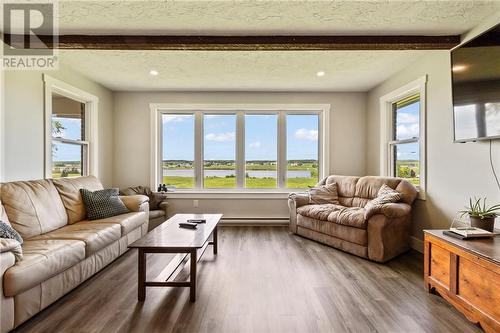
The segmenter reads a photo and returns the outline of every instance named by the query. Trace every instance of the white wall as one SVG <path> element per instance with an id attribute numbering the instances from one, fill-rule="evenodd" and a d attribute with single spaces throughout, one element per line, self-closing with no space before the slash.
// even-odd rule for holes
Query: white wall
<path id="1" fill-rule="evenodd" d="M 5 71 L 4 76 L 4 126 L 3 136 L 4 142 L 3 181 L 38 179 L 44 178 L 44 94 L 43 71 Z M 99 177 L 105 186 L 110 186 L 112 182 L 112 93 L 107 89 L 77 74 L 66 68 L 62 67 L 58 70 L 45 72 L 49 75 L 63 81 L 89 93 L 95 95 L 99 98 L 98 116 L 99 120 Z"/>
<path id="2" fill-rule="evenodd" d="M 468 202 L 469 196 L 487 196 L 491 205 L 500 202 L 500 190 L 496 187 L 490 167 L 489 160 L 489 143 L 484 142 L 461 144 L 453 143 L 452 106 L 450 63 L 450 56 L 449 51 L 430 51 L 405 69 L 390 78 L 369 92 L 367 102 L 367 174 L 379 174 L 380 159 L 379 124 L 379 101 L 380 97 L 426 74 L 428 75 L 427 94 L 427 195 L 426 201 L 418 200 L 414 208 L 413 228 L 412 233 L 417 238 L 423 238 L 422 230 L 429 228 L 448 228 L 457 211 L 462 209 Z M 493 141 L 493 155 L 495 168 L 500 172 L 500 140 Z"/>
<path id="3" fill-rule="evenodd" d="M 258 104 L 315 103 L 331 105 L 330 123 L 330 173 L 353 175 L 365 175 L 365 155 L 366 129 L 365 118 L 366 93 L 257 93 L 221 92 L 211 93 L 195 92 L 191 93 L 179 92 L 115 92 L 114 97 L 114 118 L 113 185 L 121 188 L 134 185 L 149 184 L 150 160 L 149 150 L 150 140 L 150 103 L 211 103 Z M 280 199 L 267 200 L 267 199 L 256 200 L 238 199 L 234 198 L 217 200 L 201 199 L 197 210 L 193 208 L 192 199 L 170 199 L 171 209 L 169 213 L 213 211 L 221 212 L 230 217 L 288 217 L 287 203 L 284 196 Z"/>

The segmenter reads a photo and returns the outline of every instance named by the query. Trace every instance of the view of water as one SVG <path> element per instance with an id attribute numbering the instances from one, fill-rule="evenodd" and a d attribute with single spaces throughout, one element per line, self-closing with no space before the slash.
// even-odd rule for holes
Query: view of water
<path id="1" fill-rule="evenodd" d="M 189 177 L 194 177 L 194 170 L 185 169 L 167 170 L 163 169 L 163 175 L 166 176 Z M 269 170 L 251 170 L 246 172 L 249 177 L 260 178 L 264 178 L 268 177 L 277 178 L 277 172 Z M 204 174 L 207 177 L 225 177 L 231 175 L 235 175 L 235 170 L 205 170 Z M 312 173 L 308 170 L 291 170 L 287 172 L 287 178 L 310 178 Z"/>

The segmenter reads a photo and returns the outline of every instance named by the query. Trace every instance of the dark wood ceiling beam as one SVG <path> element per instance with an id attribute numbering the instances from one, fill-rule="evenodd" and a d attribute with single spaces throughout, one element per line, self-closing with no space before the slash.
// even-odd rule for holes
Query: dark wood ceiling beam
<path id="1" fill-rule="evenodd" d="M 460 36 L 165 36 L 113 35 L 58 35 L 58 44 L 53 44 L 54 36 L 37 36 L 51 48 L 64 49 L 122 50 L 189 50 L 242 51 L 272 51 L 333 50 L 429 50 L 450 49 L 459 44 Z M 10 45 L 11 35 L 4 35 L 4 41 Z"/>

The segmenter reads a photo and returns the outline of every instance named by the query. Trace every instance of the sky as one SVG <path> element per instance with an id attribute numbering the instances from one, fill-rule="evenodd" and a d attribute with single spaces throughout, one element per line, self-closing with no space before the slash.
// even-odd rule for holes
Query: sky
<path id="1" fill-rule="evenodd" d="M 416 102 L 397 110 L 397 114 L 396 139 L 398 140 L 407 139 L 419 136 L 419 111 L 420 103 Z M 417 143 L 409 143 L 407 144 L 403 144 L 397 145 L 397 155 L 399 160 L 419 160 L 419 148 Z"/>
<path id="2" fill-rule="evenodd" d="M 78 145 L 55 143 L 53 144 L 57 147 L 57 151 L 54 152 L 54 161 L 79 161 L 81 158 L 81 147 Z M 61 135 L 57 136 L 67 139 L 72 139 L 77 140 L 81 139 L 81 119 L 62 118 L 54 117 L 51 119 L 55 120 L 60 121 L 64 128 Z"/>
<path id="3" fill-rule="evenodd" d="M 245 115 L 245 144 L 246 160 L 277 160 L 277 115 L 259 115 Z M 236 147 L 236 115 L 204 115 L 204 159 L 209 160 L 234 160 Z M 194 117 L 190 115 L 163 115 L 163 160 L 194 160 Z M 287 115 L 287 159 L 318 159 L 318 115 Z"/>

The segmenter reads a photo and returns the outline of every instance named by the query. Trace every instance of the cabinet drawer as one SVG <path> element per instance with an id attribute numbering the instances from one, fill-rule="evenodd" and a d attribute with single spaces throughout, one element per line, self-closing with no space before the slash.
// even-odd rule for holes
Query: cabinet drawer
<path id="1" fill-rule="evenodd" d="M 458 281 L 458 295 L 462 298 L 466 300 L 475 307 L 487 314 L 495 318 L 500 318 L 500 275 L 484 267 L 462 257 L 459 258 Z"/>
<path id="2" fill-rule="evenodd" d="M 430 270 L 429 275 L 431 276 L 449 289 L 450 283 L 450 252 L 434 244 L 431 244 L 430 253 Z"/>

